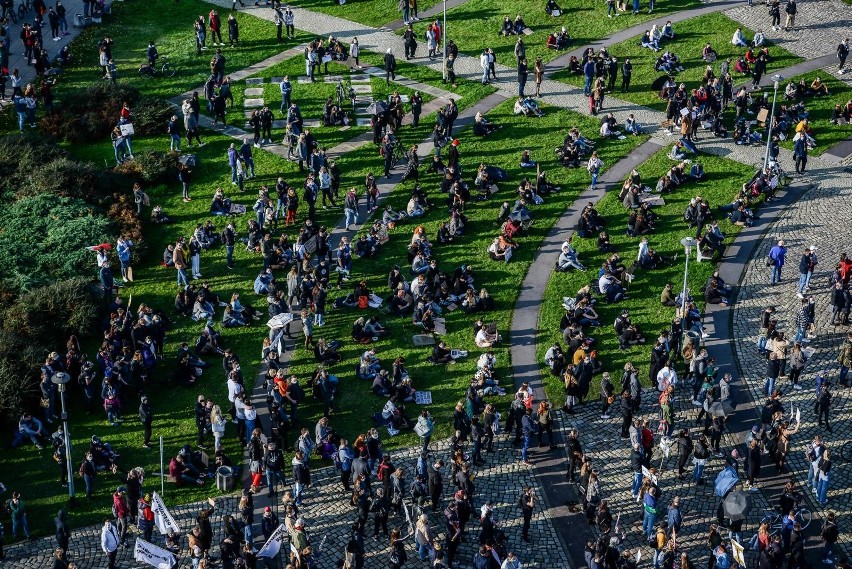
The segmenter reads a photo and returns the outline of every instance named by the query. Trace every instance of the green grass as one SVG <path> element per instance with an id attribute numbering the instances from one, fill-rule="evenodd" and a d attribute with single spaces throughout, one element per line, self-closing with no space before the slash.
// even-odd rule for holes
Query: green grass
<path id="1" fill-rule="evenodd" d="M 206 20 L 213 5 L 205 3 L 176 3 L 169 0 L 155 0 L 132 6 L 121 2 L 114 3 L 112 15 L 105 17 L 102 25 L 84 28 L 72 44 L 71 49 L 75 62 L 60 75 L 56 91 L 60 97 L 64 90 L 88 86 L 103 76 L 98 64 L 98 42 L 106 35 L 114 39 L 113 58 L 118 69 L 119 81 L 133 85 L 147 94 L 169 98 L 202 85 L 209 76 L 209 63 L 216 50 L 212 45 L 212 38 L 208 30 L 207 47 L 199 56 L 196 51 L 193 21 L 201 14 Z M 226 58 L 226 74 L 241 69 L 278 53 L 283 49 L 309 40 L 310 36 L 298 30 L 294 42 L 279 45 L 275 39 L 275 25 L 239 10 L 236 14 L 239 23 L 240 41 L 236 47 L 223 47 L 222 51 Z M 146 48 L 151 39 L 156 43 L 161 58 L 168 58 L 177 71 L 173 77 L 142 78 L 138 72 L 139 66 L 147 61 Z M 222 36 L 227 42 L 227 19 L 229 11 L 217 6 L 222 24 Z"/>
<path id="2" fill-rule="evenodd" d="M 478 81 L 457 78 L 457 87 L 454 88 L 450 85 L 443 82 L 441 73 L 426 66 L 406 61 L 402 58 L 397 58 L 396 73 L 411 80 L 436 87 L 458 95 L 457 104 L 461 111 L 485 97 L 494 93 L 497 89 L 490 85 L 483 85 Z M 359 58 L 362 65 L 368 65 L 383 68 L 383 55 L 370 51 L 362 50 Z"/>
<path id="3" fill-rule="evenodd" d="M 440 267 L 448 273 L 463 263 L 473 264 L 477 288 L 485 286 L 496 300 L 497 310 L 482 317 L 496 322 L 501 333 L 506 337 L 519 282 L 523 279 L 540 241 L 554 221 L 588 182 L 585 170 L 570 170 L 559 167 L 550 148 L 560 144 L 565 127 L 576 124 L 588 134 L 597 129 L 596 122 L 567 111 L 547 109 L 545 117 L 539 120 L 519 120 L 512 116 L 512 102 L 506 102 L 488 114 L 489 119 L 506 127 L 487 138 L 476 138 L 468 131 L 459 134 L 465 180 L 471 180 L 479 161 L 504 168 L 510 175 L 510 180 L 500 184 L 500 192 L 489 201 L 473 201 L 464 210 L 470 221 L 460 241 L 444 246 L 436 245 L 434 251 Z M 391 318 L 380 314 L 380 320 L 393 329 L 392 337 L 373 344 L 379 357 L 389 365 L 397 355 L 404 355 L 416 388 L 432 391 L 433 401 L 432 411 L 438 421 L 437 434 L 446 435 L 450 433 L 452 404 L 462 398 L 475 370 L 475 362 L 481 352 L 473 343 L 471 324 L 474 318 L 458 310 L 446 314 L 448 334 L 443 338 L 450 346 L 471 350 L 471 356 L 451 366 L 434 366 L 425 361 L 430 352 L 428 348 L 414 349 L 410 342 L 415 330 L 409 319 Z M 495 221 L 500 202 L 514 200 L 516 186 L 522 177 L 531 174 L 517 167 L 521 148 L 533 147 L 534 158 L 540 161 L 549 178 L 563 188 L 561 193 L 546 200 L 545 204 L 534 207 L 535 224 L 529 235 L 520 238 L 521 245 L 509 265 L 488 260 L 486 249 L 499 230 Z M 351 367 L 365 347 L 348 343 L 350 327 L 356 318 L 372 312 L 343 309 L 329 312 L 326 327 L 318 329 L 324 337 L 345 339 L 344 361 L 332 370 L 341 376 L 341 383 L 353 387 L 343 389 L 339 401 L 341 412 L 334 414 L 332 421 L 348 434 L 363 432 L 371 425 L 369 414 L 380 409 L 383 400 L 369 393 L 369 385 L 352 379 Z M 391 239 L 376 258 L 356 260 L 353 266 L 352 283 L 362 279 L 380 296 L 388 296 L 387 275 L 391 266 L 398 263 L 408 275 L 405 252 L 413 227 L 423 225 L 432 239 L 440 222 L 448 218 L 442 194 L 435 189 L 439 178 L 433 175 L 420 180 L 437 206 L 422 219 L 399 225 L 391 234 Z M 609 163 L 614 163 L 642 140 L 630 138 L 600 144 L 600 151 Z M 302 349 L 297 349 L 290 368 L 302 378 L 314 370 L 313 356 Z M 506 347 L 497 350 L 500 376 L 504 385 L 512 386 Z M 404 208 L 409 196 L 410 183 L 395 190 L 388 201 L 395 209 Z M 405 434 L 385 442 L 392 448 L 414 443 L 415 435 Z M 411 405 L 409 411 L 413 417 L 419 412 Z M 365 171 L 361 169 L 354 177 L 358 180 Z M 340 161 L 352 159 L 352 155 L 345 155 Z M 345 284 L 340 294 L 350 292 Z"/>
<path id="4" fill-rule="evenodd" d="M 826 70 L 822 70 L 797 76 L 784 81 L 783 85 L 779 86 L 779 100 L 782 96 L 781 91 L 791 81 L 798 83 L 803 78 L 808 86 L 818 76 L 829 89 L 829 96 L 811 97 L 804 97 L 798 100 L 804 101 L 817 142 L 817 147 L 809 152 L 812 155 L 819 155 L 844 140 L 852 134 L 848 125 L 842 126 L 829 123 L 835 105 L 839 104 L 842 108 L 852 97 L 852 91 L 847 83 L 837 78 L 830 72 Z M 792 139 L 795 133 L 794 125 L 788 130 L 788 138 L 780 145 L 791 150 L 793 146 Z"/>
<path id="5" fill-rule="evenodd" d="M 471 0 L 447 12 L 448 37 L 458 45 L 460 52 L 477 57 L 485 47 L 493 48 L 498 62 L 513 68 L 517 65 L 514 52 L 517 36 L 506 37 L 499 35 L 504 17 L 508 16 L 513 20 L 519 13 L 534 34 L 523 37 L 530 68 L 539 55 L 546 63 L 563 53 L 545 47 L 547 35 L 559 31 L 564 25 L 572 39 L 571 49 L 601 38 L 608 37 L 618 31 L 651 19 L 664 21 L 665 15 L 678 11 L 691 9 L 701 5 L 697 0 L 686 0 L 682 2 L 658 2 L 654 14 L 647 14 L 647 9 L 634 16 L 629 12 L 613 18 L 606 17 L 606 4 L 598 0 L 580 0 L 560 4 L 567 13 L 555 18 L 544 13 L 544 3 L 540 0 L 521 0 L 508 4 L 495 0 Z M 414 27 L 419 39 L 423 37 L 427 22 L 417 22 Z M 421 45 L 426 41 L 418 40 Z"/>
<path id="6" fill-rule="evenodd" d="M 609 53 L 618 59 L 619 65 L 629 58 L 633 66 L 633 74 L 629 93 L 621 93 L 619 87 L 613 95 L 621 99 L 662 111 L 666 109 L 666 101 L 659 99 L 659 89 L 652 88 L 652 84 L 664 74 L 653 69 L 656 59 L 666 50 L 670 50 L 680 58 L 684 71 L 677 75 L 677 82 L 686 84 L 687 89 L 692 90 L 699 86 L 707 64 L 701 59 L 702 51 L 706 43 L 710 43 L 719 55 L 713 70 L 718 74 L 719 64 L 727 58 L 735 59 L 746 50 L 732 45 L 730 41 L 735 29 L 743 26 L 720 13 L 710 13 L 674 24 L 675 39 L 661 43 L 662 50 L 656 53 L 639 45 L 641 35 L 608 47 Z M 770 75 L 777 70 L 799 63 L 803 59 L 767 42 L 772 59 L 769 63 L 766 75 Z M 570 75 L 565 69 L 554 74 L 552 78 L 580 87 L 584 84 L 582 75 Z M 733 71 L 733 63 L 731 69 L 736 84 L 746 79 Z M 743 28 L 744 33 L 748 38 L 754 35 L 754 31 Z M 619 68 L 617 85 L 620 85 L 621 73 Z"/>
<path id="7" fill-rule="evenodd" d="M 297 3 L 290 3 L 301 8 L 318 12 L 360 23 L 372 27 L 380 27 L 388 23 L 402 19 L 403 13 L 397 9 L 398 3 L 394 0 L 350 0 L 341 6 L 337 0 L 303 0 Z M 438 0 L 417 0 L 418 12 L 421 13 L 436 4 Z M 299 25 L 298 14 L 295 23 Z"/>
<path id="8" fill-rule="evenodd" d="M 659 299 L 665 282 L 672 282 L 677 292 L 683 284 L 684 253 L 680 240 L 695 233 L 683 221 L 682 214 L 692 197 L 699 195 L 707 199 L 729 243 L 741 229 L 715 210 L 720 206 L 727 204 L 736 196 L 741 186 L 753 172 L 749 167 L 727 159 L 703 154 L 700 158 L 705 168 L 705 179 L 698 183 L 689 182 L 664 197 L 666 205 L 654 210 L 660 217 L 656 230 L 648 236 L 651 247 L 664 256 L 678 255 L 675 264 L 652 271 L 637 269 L 628 291 L 628 299 L 612 304 L 599 302 L 596 308 L 602 327 L 587 329 L 587 334 L 596 339 L 595 346 L 607 371 L 611 373 L 615 386 L 626 361 L 632 361 L 640 371 L 640 379 L 647 385 L 651 349 L 661 330 L 668 330 L 676 309 L 661 306 Z M 559 325 L 564 312 L 561 306 L 563 296 L 574 297 L 579 289 L 597 278 L 597 271 L 608 255 L 597 250 L 597 239 L 575 237 L 572 243 L 578 252 L 578 259 L 588 268 L 587 272 L 552 273 L 544 295 L 539 326 L 541 332 L 537 345 L 538 360 L 543 363 L 544 354 L 555 340 L 564 345 Z M 620 184 L 605 195 L 596 207 L 606 221 L 611 241 L 625 266 L 629 266 L 636 258 L 640 238 L 627 237 L 625 230 L 629 213 L 618 199 Z M 648 341 L 645 345 L 634 346 L 623 352 L 618 350 L 618 341 L 612 324 L 623 309 L 629 310 L 631 318 L 640 328 Z M 667 148 L 656 153 L 638 168 L 644 183 L 652 187 L 675 163 L 666 157 Z M 707 261 L 696 263 L 694 250 L 689 265 L 689 285 L 692 296 L 703 306 L 703 285 L 715 269 L 715 264 Z M 550 399 L 559 402 L 564 400 L 562 379 L 554 377 L 543 365 L 542 375 L 546 378 L 546 390 Z M 592 384 L 591 401 L 599 392 L 599 377 Z"/>

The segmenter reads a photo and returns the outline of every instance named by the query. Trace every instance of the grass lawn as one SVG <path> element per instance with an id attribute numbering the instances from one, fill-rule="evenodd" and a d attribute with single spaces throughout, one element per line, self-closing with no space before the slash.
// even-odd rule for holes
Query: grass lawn
<path id="1" fill-rule="evenodd" d="M 656 59 L 666 50 L 670 50 L 680 58 L 684 71 L 677 75 L 678 82 L 683 82 L 690 90 L 698 87 L 707 65 L 701 58 L 702 51 L 706 43 L 710 43 L 720 56 L 714 66 L 714 71 L 718 74 L 719 64 L 727 58 L 735 59 L 746 50 L 732 45 L 730 41 L 735 29 L 742 26 L 721 13 L 710 13 L 674 24 L 675 39 L 661 43 L 662 51 L 656 53 L 639 45 L 641 34 L 631 39 L 608 47 L 609 53 L 617 58 L 619 65 L 619 73 L 614 96 L 638 104 L 662 111 L 666 109 L 666 101 L 659 99 L 659 89 L 652 88 L 652 84 L 664 74 L 653 69 Z M 803 60 L 779 47 L 773 46 L 769 42 L 771 58 L 766 74 L 771 75 L 778 70 L 798 63 Z M 629 93 L 620 92 L 621 76 L 620 65 L 628 58 L 632 61 L 633 73 Z M 565 69 L 554 74 L 552 78 L 580 87 L 584 84 L 582 75 L 569 75 Z M 754 31 L 744 28 L 743 32 L 748 37 L 754 36 Z M 734 78 L 735 83 L 741 82 L 744 78 L 737 74 Z"/>
<path id="2" fill-rule="evenodd" d="M 302 0 L 290 4 L 302 8 L 357 22 L 372 27 L 378 27 L 397 20 L 401 20 L 403 15 L 397 8 L 399 3 L 394 0 L 350 0 L 342 5 L 336 0 Z M 417 0 L 418 12 L 422 12 L 436 4 L 438 0 Z M 298 25 L 298 15 L 296 21 Z"/>
<path id="3" fill-rule="evenodd" d="M 510 175 L 510 180 L 500 184 L 500 191 L 490 201 L 473 201 L 464 210 L 469 220 L 465 234 L 458 242 L 447 245 L 435 245 L 434 254 L 443 270 L 449 273 L 463 263 L 473 264 L 477 288 L 485 286 L 496 301 L 497 310 L 482 317 L 495 323 L 506 338 L 519 282 L 523 279 L 539 243 L 556 218 L 588 182 L 585 170 L 569 170 L 558 167 L 551 149 L 561 142 L 565 129 L 575 124 L 586 132 L 593 132 L 596 122 L 567 111 L 546 109 L 544 118 L 533 121 L 512 117 L 512 102 L 506 102 L 488 114 L 490 120 L 507 126 L 487 138 L 476 138 L 468 131 L 458 133 L 465 179 L 471 181 L 479 161 L 504 168 Z M 449 366 L 433 366 L 425 360 L 431 353 L 429 348 L 412 348 L 411 337 L 416 331 L 409 319 L 392 318 L 378 312 L 379 319 L 393 330 L 392 337 L 375 343 L 378 356 L 389 366 L 395 357 L 404 355 L 416 389 L 432 391 L 432 411 L 438 422 L 437 434 L 448 435 L 452 427 L 451 414 L 453 404 L 462 398 L 475 370 L 476 360 L 481 352 L 473 343 L 472 325 L 474 317 L 458 310 L 446 314 L 448 335 L 443 338 L 450 346 L 471 351 L 469 357 Z M 509 265 L 488 260 L 486 249 L 499 230 L 495 219 L 501 202 L 515 200 L 517 183 L 528 174 L 517 167 L 521 148 L 533 148 L 533 158 L 540 160 L 550 179 L 563 187 L 561 192 L 532 210 L 537 222 L 528 235 L 520 238 L 521 245 Z M 387 276 L 391 266 L 398 263 L 408 275 L 405 253 L 414 226 L 422 224 L 433 238 L 439 223 L 448 219 L 443 196 L 435 189 L 439 180 L 435 174 L 421 179 L 422 186 L 430 191 L 436 206 L 424 218 L 399 225 L 391 234 L 391 241 L 383 246 L 376 258 L 355 260 L 351 284 L 363 278 L 379 296 L 388 297 Z M 366 383 L 341 389 L 340 412 L 333 414 L 332 423 L 346 434 L 364 432 L 371 424 L 370 415 L 380 409 L 384 400 L 371 394 Z M 352 366 L 366 347 L 349 342 L 350 328 L 355 319 L 374 312 L 343 309 L 328 312 L 325 325 L 316 335 L 344 339 L 344 362 L 332 368 L 345 386 L 352 377 Z M 612 164 L 640 143 L 641 139 L 630 139 L 599 144 L 600 152 Z M 316 365 L 312 354 L 300 348 L 294 353 L 291 368 L 300 378 L 312 373 Z M 499 348 L 497 352 L 501 380 L 512 389 L 507 348 Z M 405 208 L 412 185 L 408 183 L 393 192 L 388 201 L 395 209 Z M 390 448 L 412 444 L 416 438 L 413 434 L 405 434 L 385 442 Z M 412 405 L 408 412 L 414 418 L 419 411 Z M 341 158 L 341 163 L 351 158 L 361 150 Z M 344 284 L 341 294 L 349 293 L 349 285 Z M 354 176 L 357 180 L 366 171 L 362 169 Z"/>
<path id="4" fill-rule="evenodd" d="M 809 113 L 809 118 L 818 144 L 816 148 L 810 151 L 810 155 L 819 155 L 845 139 L 852 134 L 852 129 L 847 125 L 836 125 L 829 122 L 835 105 L 839 104 L 842 108 L 852 97 L 852 90 L 847 83 L 839 79 L 826 69 L 790 78 L 784 81 L 782 86 L 779 86 L 779 92 L 791 81 L 798 83 L 803 78 L 808 86 L 818 76 L 830 91 L 828 96 L 802 98 Z M 788 139 L 782 142 L 781 146 L 792 150 L 793 146 L 792 139 L 795 133 L 793 124 L 788 133 Z M 779 94 L 779 100 L 783 97 Z"/>
<path id="5" fill-rule="evenodd" d="M 679 255 L 674 264 L 654 271 L 636 270 L 634 281 L 629 285 L 628 299 L 614 304 L 599 302 L 595 309 L 600 318 L 601 327 L 587 330 L 587 334 L 596 339 L 595 346 L 616 387 L 625 362 L 632 361 L 640 371 L 640 378 L 647 386 L 651 350 L 661 330 L 668 330 L 676 309 L 659 305 L 660 294 L 666 282 L 673 282 L 676 295 L 683 283 L 684 254 L 680 239 L 694 234 L 683 221 L 682 215 L 691 198 L 697 195 L 707 198 L 729 243 L 740 229 L 715 211 L 717 207 L 729 203 L 738 192 L 741 185 L 753 172 L 749 167 L 727 159 L 701 154 L 701 160 L 705 168 L 705 179 L 698 183 L 688 182 L 673 193 L 665 196 L 666 205 L 654 210 L 660 217 L 654 233 L 648 235 L 651 246 L 663 256 Z M 597 277 L 597 271 L 608 255 L 598 251 L 596 238 L 581 238 L 576 235 L 572 243 L 578 252 L 578 259 L 588 268 L 588 272 L 553 273 L 545 292 L 539 327 L 542 332 L 537 345 L 539 361 L 543 362 L 545 352 L 555 340 L 564 345 L 559 325 L 564 312 L 561 305 L 563 296 L 574 297 L 577 291 Z M 628 237 L 625 232 L 628 213 L 618 198 L 620 185 L 606 194 L 596 207 L 606 221 L 611 241 L 626 267 L 636 259 L 640 238 Z M 621 310 L 630 310 L 630 317 L 640 328 L 647 340 L 646 344 L 619 351 L 613 323 Z M 644 183 L 653 187 L 674 163 L 666 157 L 667 149 L 658 152 L 638 168 Z M 703 305 L 703 287 L 716 265 L 707 261 L 695 263 L 694 250 L 689 266 L 689 286 L 692 295 Z M 560 406 L 564 399 L 562 379 L 554 377 L 543 367 L 548 396 Z M 599 377 L 593 381 L 591 401 L 598 395 Z"/>
<path id="6" fill-rule="evenodd" d="M 647 14 L 647 8 L 635 16 L 629 11 L 611 19 L 606 16 L 606 4 L 598 0 L 578 0 L 570 3 L 558 2 L 567 13 L 555 18 L 545 14 L 543 0 L 518 0 L 510 5 L 496 0 L 471 0 L 447 12 L 448 37 L 456 43 L 462 53 L 477 57 L 485 47 L 493 48 L 498 62 L 513 68 L 517 65 L 514 52 L 517 36 L 506 37 L 499 35 L 505 15 L 513 20 L 519 13 L 534 34 L 523 37 L 530 69 L 539 55 L 546 63 L 562 53 L 545 46 L 548 34 L 558 32 L 564 25 L 572 39 L 571 48 L 584 45 L 594 40 L 609 36 L 618 31 L 648 20 L 664 20 L 666 14 L 701 6 L 698 0 L 673 1 L 657 2 L 654 14 Z M 413 26 L 419 37 L 423 39 L 427 22 L 418 22 Z M 425 40 L 418 39 L 419 44 L 425 44 Z"/>
<path id="7" fill-rule="evenodd" d="M 85 27 L 70 47 L 76 61 L 60 76 L 56 91 L 60 98 L 63 90 L 87 86 L 103 77 L 98 62 L 98 43 L 105 35 L 114 39 L 113 58 L 117 66 L 119 80 L 139 88 L 147 94 L 169 98 L 188 90 L 200 87 L 209 76 L 209 63 L 216 50 L 212 45 L 212 36 L 208 30 L 207 49 L 197 56 L 193 22 L 200 14 L 206 19 L 213 5 L 205 3 L 175 3 L 169 0 L 154 0 L 140 5 L 131 5 L 120 2 L 114 3 L 112 15 L 105 17 L 102 25 Z M 271 56 L 287 48 L 309 40 L 311 36 L 297 30 L 296 39 L 284 44 L 277 44 L 274 24 L 237 10 L 240 42 L 236 47 L 222 47 L 226 59 L 226 73 L 241 69 Z M 167 58 L 178 72 L 172 77 L 142 78 L 138 72 L 139 66 L 147 61 L 146 52 L 148 42 L 153 40 L 157 46 L 161 59 Z M 227 41 L 227 26 L 228 10 L 216 6 L 222 23 L 222 37 Z"/>
<path id="8" fill-rule="evenodd" d="M 457 77 L 457 88 L 443 82 L 441 72 L 432 69 L 424 65 L 420 65 L 407 61 L 403 58 L 397 58 L 396 73 L 411 80 L 433 86 L 457 94 L 460 98 L 456 101 L 460 111 L 475 103 L 485 97 L 494 93 L 497 89 L 490 85 L 483 85 L 478 81 L 473 81 Z M 359 58 L 361 65 L 383 68 L 383 54 L 362 50 Z"/>
<path id="9" fill-rule="evenodd" d="M 505 168 L 512 176 L 492 201 L 471 203 L 466 212 L 470 219 L 467 233 L 460 243 L 437 250 L 437 257 L 448 272 L 463 262 L 474 263 L 478 286 L 487 286 L 497 301 L 498 311 L 491 315 L 506 335 L 517 288 L 541 239 L 553 220 L 587 183 L 585 171 L 557 168 L 551 149 L 561 141 L 563 129 L 574 123 L 589 134 L 597 129 L 596 122 L 566 111 L 547 110 L 545 118 L 535 121 L 513 118 L 509 101 L 488 115 L 494 121 L 508 126 L 486 140 L 463 135 L 462 154 L 468 180 L 480 160 Z M 248 182 L 246 195 L 235 194 L 223 159 L 230 140 L 217 133 L 205 132 L 206 147 L 197 151 L 200 160 L 191 190 L 193 202 L 182 203 L 177 182 L 146 188 L 154 204 L 160 204 L 174 223 L 146 230 L 148 255 L 135 261 L 136 282 L 124 290 L 133 294 L 133 305 L 143 302 L 171 314 L 176 287 L 174 271 L 159 267 L 160 252 L 179 235 L 188 235 L 196 223 L 209 218 L 209 200 L 218 185 L 240 204 L 252 205 L 254 192 L 261 183 L 272 184 L 279 174 L 298 185 L 296 165 L 264 152 L 255 152 L 258 178 Z M 179 341 L 194 342 L 202 327 L 189 319 L 176 318 L 165 345 L 166 358 L 159 365 L 159 386 L 150 394 L 156 417 L 153 433 L 164 436 L 168 456 L 183 444 L 194 442 L 193 403 L 200 392 L 222 404 L 226 401 L 225 381 L 217 358 L 207 358 L 212 365 L 196 387 L 189 390 L 169 384 L 175 364 L 174 354 Z M 512 199 L 515 185 L 522 174 L 516 165 L 521 147 L 533 147 L 535 157 L 563 189 L 561 194 L 534 210 L 539 221 L 528 236 L 521 238 L 521 249 L 509 265 L 486 261 L 485 248 L 499 229 L 494 221 L 500 201 Z M 452 402 L 462 397 L 475 365 L 475 355 L 456 365 L 441 369 L 426 364 L 427 350 L 413 350 L 408 342 L 414 328 L 405 320 L 387 322 L 394 328 L 393 338 L 376 344 L 381 357 L 389 362 L 398 354 L 406 354 L 417 387 L 432 390 L 441 435 L 449 431 Z M 326 327 L 316 329 L 316 336 L 344 339 L 344 362 L 331 370 L 341 377 L 340 411 L 331 420 L 340 432 L 353 435 L 370 427 L 369 413 L 378 410 L 383 402 L 369 394 L 369 385 L 352 386 L 352 366 L 363 348 L 347 342 L 350 326 L 358 314 L 345 310 L 329 312 Z M 3 482 L 9 488 L 26 488 L 33 531 L 43 534 L 51 531 L 49 520 L 65 499 L 55 480 L 56 470 L 47 452 L 24 446 L 7 457 L 7 475 Z M 158 482 L 150 473 L 158 469 L 156 450 L 141 450 L 140 432 L 135 419 L 135 402 L 126 404 L 124 425 L 110 428 L 101 414 L 86 416 L 72 387 L 71 409 L 76 463 L 93 433 L 104 437 L 122 453 L 119 463 L 125 468 L 142 465 L 149 474 L 148 489 Z M 251 284 L 260 267 L 260 257 L 236 248 L 236 272 L 224 267 L 224 251 L 220 248 L 203 255 L 201 272 L 218 294 L 225 296 L 238 291 L 244 301 L 263 309 L 264 299 L 252 294 Z M 356 261 L 354 278 L 366 278 L 379 294 L 385 294 L 387 267 L 402 260 L 412 224 L 400 226 L 377 259 Z M 259 346 L 267 330 L 262 324 L 247 328 L 223 330 L 224 344 L 240 354 L 248 381 L 259 362 Z M 362 148 L 340 159 L 344 187 L 361 186 L 366 170 L 380 171 L 380 159 L 373 148 Z M 98 480 L 96 499 L 71 514 L 72 526 L 96 523 L 108 508 L 109 493 L 118 483 L 105 475 Z M 448 343 L 463 348 L 471 348 L 470 318 L 458 311 L 448 315 Z M 112 155 L 109 141 L 71 147 L 77 158 L 98 162 Z M 611 164 L 641 141 L 633 138 L 601 144 L 602 157 Z M 215 492 L 209 486 L 199 489 L 166 489 L 167 500 L 177 502 L 193 501 Z M 313 356 L 300 348 L 293 357 L 292 371 L 305 380 L 314 367 Z M 312 427 L 323 409 L 310 398 L 300 413 L 304 425 Z M 166 148 L 165 137 L 134 140 L 134 153 Z M 431 235 L 446 213 L 441 204 L 422 221 Z M 403 131 L 405 144 L 422 139 L 431 128 L 425 125 Z M 341 210 L 318 210 L 318 223 L 335 225 Z M 499 358 L 504 383 L 510 384 L 507 350 L 501 348 Z M 390 199 L 394 207 L 405 207 L 407 189 L 399 188 Z M 412 443 L 413 434 L 387 441 L 388 449 Z M 225 449 L 233 457 L 241 456 L 230 430 Z M 437 178 L 424 179 L 424 187 L 434 188 Z M 244 232 L 247 218 L 238 219 L 238 231 Z M 224 220 L 213 219 L 218 229 L 224 226 Z M 285 230 L 294 239 L 294 229 Z"/>

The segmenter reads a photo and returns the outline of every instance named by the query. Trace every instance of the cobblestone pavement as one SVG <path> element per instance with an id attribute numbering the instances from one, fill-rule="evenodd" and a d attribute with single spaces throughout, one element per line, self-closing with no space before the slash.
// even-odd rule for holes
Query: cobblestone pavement
<path id="1" fill-rule="evenodd" d="M 807 363 L 801 380 L 804 390 L 794 391 L 789 381 L 781 379 L 778 383 L 787 410 L 801 409 L 802 425 L 800 432 L 794 436 L 788 463 L 792 476 L 803 485 L 807 482 L 807 467 L 802 448 L 817 434 L 821 434 L 835 455 L 827 508 L 821 508 L 808 491 L 809 506 L 816 515 L 832 509 L 840 514 L 842 543 L 848 554 L 852 554 L 852 520 L 849 515 L 852 511 L 852 472 L 849 464 L 842 464 L 839 455 L 841 445 L 852 439 L 852 407 L 849 389 L 837 388 L 831 410 L 833 434 L 817 426 L 813 411 L 815 374 L 823 369 L 830 380 L 836 383 L 839 369 L 836 359 L 839 347 L 849 327 L 831 325 L 828 292 L 828 279 L 840 253 L 847 250 L 848 222 L 852 210 L 849 206 L 852 188 L 847 180 L 837 184 L 835 179 L 824 177 L 820 171 L 811 171 L 809 175 L 816 184 L 767 231 L 744 275 L 738 299 L 733 311 L 734 346 L 742 376 L 756 400 L 765 400 L 761 390 L 766 372 L 766 361 L 756 350 L 760 314 L 767 305 L 775 305 L 780 329 L 791 339 L 795 333 L 792 321 L 801 302 L 796 296 L 798 280 L 798 261 L 805 246 L 816 245 L 819 262 L 808 293 L 816 299 L 816 338 L 807 346 L 814 349 L 814 353 Z M 769 286 L 769 273 L 764 260 L 775 240 L 784 238 L 789 248 L 788 261 L 783 270 L 783 283 L 774 287 Z"/>
<path id="2" fill-rule="evenodd" d="M 457 567 L 469 568 L 478 542 L 478 508 L 487 500 L 491 500 L 500 526 L 508 536 L 510 547 L 524 563 L 524 568 L 569 567 L 566 550 L 546 510 L 539 506 L 533 516 L 530 533 L 531 543 L 525 543 L 520 539 L 521 523 L 516 503 L 523 485 L 535 485 L 532 469 L 521 464 L 516 456 L 518 452 L 504 435 L 495 440 L 495 453 L 483 453 L 484 465 L 474 467 L 476 491 L 475 504 L 477 510 L 467 528 L 466 539 L 459 549 Z M 357 518 L 332 467 L 313 471 L 313 487 L 306 492 L 300 514 L 304 518 L 309 536 L 315 548 L 325 539 L 320 565 L 322 569 L 334 567 L 349 538 L 351 525 Z M 55 544 L 53 538 L 44 538 L 31 542 L 20 542 L 6 548 L 6 566 L 23 569 L 45 569 Z M 99 526 L 90 526 L 73 530 L 69 558 L 82 569 L 106 566 L 99 544 Z M 368 558 L 366 567 L 385 567 L 388 550 L 388 539 L 373 540 L 371 519 L 365 533 Z M 214 522 L 214 545 L 222 538 L 222 515 L 238 515 L 237 497 L 218 497 Z M 184 533 L 192 529 L 196 514 L 203 503 L 169 507 Z M 394 466 L 403 466 L 409 484 L 413 477 L 418 449 L 410 449 L 392 454 Z M 444 528 L 442 512 L 456 488 L 447 480 L 441 510 L 437 513 L 428 512 L 433 529 L 443 540 Z M 122 569 L 143 567 L 132 560 L 132 537 L 129 548 L 120 550 L 118 567 Z M 433 457 L 449 462 L 447 443 L 432 442 Z M 388 528 L 399 527 L 405 534 L 409 530 L 404 516 L 389 519 Z M 411 566 L 416 566 L 413 539 L 408 539 L 407 546 Z M 179 564 L 180 568 L 191 567 L 190 559 L 184 557 Z M 154 544 L 163 545 L 164 539 L 155 531 Z M 256 535 L 260 534 L 259 514 L 253 527 Z M 183 538 L 181 555 L 187 554 L 187 541 Z M 261 535 L 254 544 L 259 548 L 263 540 Z M 444 478 L 449 479 L 449 470 L 445 467 Z M 266 496 L 257 496 L 256 501 Z"/>
<path id="3" fill-rule="evenodd" d="M 726 15 L 755 31 L 763 30 L 768 40 L 796 55 L 809 59 L 822 55 L 835 53 L 837 45 L 846 37 L 850 37 L 850 22 L 852 22 L 852 6 L 840 0 L 808 0 L 796 3 L 798 8 L 794 28 L 789 31 L 772 29 L 767 7 L 761 2 L 755 0 L 750 8 L 744 1 L 737 7 L 725 12 Z M 782 26 L 786 16 L 783 10 L 782 1 Z"/>

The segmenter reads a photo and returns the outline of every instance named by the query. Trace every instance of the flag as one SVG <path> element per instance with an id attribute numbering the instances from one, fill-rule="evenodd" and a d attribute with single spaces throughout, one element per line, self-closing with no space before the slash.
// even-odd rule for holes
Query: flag
<path id="1" fill-rule="evenodd" d="M 287 535 L 287 530 L 285 524 L 280 524 L 275 530 L 258 553 L 256 557 L 267 558 L 273 558 L 277 556 Z"/>
<path id="2" fill-rule="evenodd" d="M 168 510 L 162 498 L 155 492 L 153 492 L 151 508 L 154 514 L 157 527 L 162 535 L 167 535 L 170 533 L 179 533 L 180 529 L 174 518 Z"/>
<path id="3" fill-rule="evenodd" d="M 134 553 L 134 559 L 139 562 L 144 563 L 159 569 L 171 569 L 177 566 L 177 560 L 171 552 L 141 539 L 136 538 Z"/>

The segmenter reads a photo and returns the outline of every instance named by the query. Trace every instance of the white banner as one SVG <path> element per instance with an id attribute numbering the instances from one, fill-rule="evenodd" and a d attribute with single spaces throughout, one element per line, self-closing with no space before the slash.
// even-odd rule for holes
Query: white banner
<path id="1" fill-rule="evenodd" d="M 287 530 L 285 524 L 281 523 L 276 529 L 257 554 L 257 557 L 268 558 L 273 558 L 277 556 L 287 535 Z"/>
<path id="2" fill-rule="evenodd" d="M 176 559 L 171 552 L 141 539 L 136 538 L 134 553 L 134 559 L 139 562 L 148 564 L 159 569 L 171 569 L 177 565 Z"/>
<path id="3" fill-rule="evenodd" d="M 155 522 L 159 531 L 163 535 L 167 535 L 170 533 L 180 533 L 180 528 L 173 517 L 166 507 L 164 501 L 155 491 L 152 496 L 152 501 L 151 508 L 155 518 Z"/>

